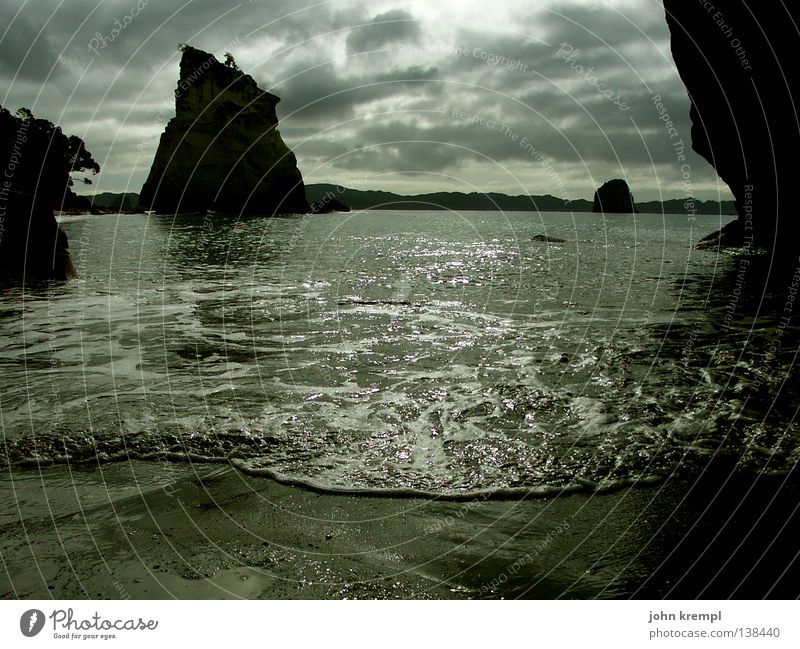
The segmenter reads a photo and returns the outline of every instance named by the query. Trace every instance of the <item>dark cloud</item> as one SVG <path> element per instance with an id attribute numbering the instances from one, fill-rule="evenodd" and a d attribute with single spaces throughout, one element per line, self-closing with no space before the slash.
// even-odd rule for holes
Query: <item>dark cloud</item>
<path id="1" fill-rule="evenodd" d="M 290 81 L 272 88 L 282 99 L 281 114 L 294 121 L 313 122 L 321 127 L 353 118 L 360 107 L 371 102 L 422 93 L 429 95 L 437 95 L 436 84 L 426 83 L 438 78 L 438 70 L 415 67 L 374 75 L 351 75 L 341 76 L 331 65 L 307 70 L 301 70 L 290 76 Z"/>
<path id="2" fill-rule="evenodd" d="M 390 43 L 406 42 L 415 43 L 420 42 L 421 30 L 417 22 L 409 12 L 397 8 L 378 15 L 367 23 L 352 28 L 346 39 L 346 44 L 348 53 L 364 52 L 374 50 Z"/>
<path id="3" fill-rule="evenodd" d="M 7 26 L 0 50 L 0 68 L 9 76 L 18 80 L 30 80 L 42 82 L 58 67 L 60 47 L 57 38 L 45 31 L 45 16 L 34 16 L 26 12 L 19 15 L 11 5 L 0 6 L 0 25 Z"/>
<path id="4" fill-rule="evenodd" d="M 267 0 L 228 6 L 209 0 L 172 3 L 149 1 L 133 15 L 138 0 L 72 0 L 55 5 L 47 0 L 7 0 L 0 9 L 0 18 L 8 27 L 0 42 L 0 103 L 13 110 L 23 105 L 82 137 L 102 167 L 98 190 L 140 189 L 166 122 L 172 115 L 181 41 L 220 55 L 231 50 L 241 67 L 282 99 L 278 109 L 283 137 L 295 150 L 302 171 L 314 181 L 345 182 L 354 178 L 375 178 L 371 186 L 407 191 L 449 188 L 446 176 L 489 189 L 520 192 L 519 182 L 535 193 L 554 193 L 540 159 L 519 143 L 524 137 L 577 196 L 589 196 L 598 181 L 620 174 L 644 185 L 633 188 L 640 198 L 682 194 L 681 174 L 671 139 L 653 105 L 652 95 L 660 94 L 681 137 L 689 143 L 688 100 L 668 54 L 667 32 L 659 4 L 648 0 L 622 5 L 624 9 L 556 1 L 531 4 L 500 1 L 491 16 L 452 0 L 436 5 L 413 1 L 397 6 L 344 0 L 330 2 Z M 714 173 L 704 161 L 690 153 L 694 186 L 711 197 L 717 185 Z M 483 124 L 452 116 L 455 110 L 484 119 Z M 606 89 L 629 107 L 624 111 L 601 92 Z M 562 42 L 574 49 L 572 60 L 559 51 Z"/>
<path id="5" fill-rule="evenodd" d="M 543 12 L 537 23 L 544 39 L 555 45 L 565 41 L 587 51 L 602 48 L 619 50 L 631 43 L 639 43 L 650 38 L 663 38 L 665 35 L 663 7 L 653 2 L 643 2 L 635 8 L 617 9 L 612 5 L 589 4 L 583 5 L 571 4 L 561 8 L 553 7 Z"/>

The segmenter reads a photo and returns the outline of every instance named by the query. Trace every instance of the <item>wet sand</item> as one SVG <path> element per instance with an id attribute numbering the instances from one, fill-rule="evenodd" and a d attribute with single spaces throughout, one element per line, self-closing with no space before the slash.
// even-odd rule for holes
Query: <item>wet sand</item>
<path id="1" fill-rule="evenodd" d="M 245 475 L 226 465 L 133 462 L 91 467 L 59 466 L 37 469 L 5 469 L 0 484 L 3 501 L 0 505 L 0 598 L 183 598 L 321 598 L 582 598 L 797 597 L 800 592 L 797 567 L 798 491 L 794 475 L 745 480 L 716 467 L 697 480 L 676 477 L 660 485 L 629 489 L 609 494 L 577 494 L 548 499 L 444 501 L 323 494 Z"/>

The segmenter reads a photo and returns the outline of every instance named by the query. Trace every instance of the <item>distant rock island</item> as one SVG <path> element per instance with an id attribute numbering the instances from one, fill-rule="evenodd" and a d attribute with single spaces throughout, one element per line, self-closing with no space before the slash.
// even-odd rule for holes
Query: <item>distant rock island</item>
<path id="1" fill-rule="evenodd" d="M 628 186 L 627 182 L 621 179 L 614 179 L 606 182 L 595 192 L 592 211 L 595 213 L 636 213 L 637 211 L 632 194 Z"/>
<path id="2" fill-rule="evenodd" d="M 757 246 L 777 252 L 777 256 L 795 264 L 800 238 L 800 224 L 794 211 L 796 161 L 800 147 L 800 130 L 797 111 L 800 104 L 800 68 L 793 63 L 797 57 L 797 26 L 800 22 L 799 3 L 745 2 L 738 0 L 714 0 L 713 12 L 703 3 L 680 0 L 664 0 L 673 58 L 691 101 L 692 147 L 712 165 L 734 194 L 739 218 L 737 225 L 725 228 L 716 241 L 721 245 L 739 247 Z"/>
<path id="3" fill-rule="evenodd" d="M 161 138 L 150 172 L 139 197 L 139 207 L 164 213 L 213 211 L 231 213 L 275 214 L 308 212 L 302 176 L 294 155 L 283 141 L 277 129 L 276 106 L 280 98 L 259 88 L 253 78 L 239 70 L 231 56 L 223 64 L 211 54 L 184 44 L 180 66 L 180 76 L 175 93 L 176 116 L 170 120 Z"/>

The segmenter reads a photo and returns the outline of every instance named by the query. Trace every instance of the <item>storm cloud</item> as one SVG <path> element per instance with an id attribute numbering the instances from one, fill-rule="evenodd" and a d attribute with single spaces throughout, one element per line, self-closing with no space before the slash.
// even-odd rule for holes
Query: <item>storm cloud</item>
<path id="1" fill-rule="evenodd" d="M 5 91 L 0 102 L 12 111 L 23 106 L 82 137 L 102 168 L 92 191 L 139 191 L 153 159 L 161 131 L 173 113 L 181 42 L 221 55 L 227 52 L 264 88 L 283 98 L 278 107 L 281 134 L 296 154 L 306 182 L 329 182 L 408 193 L 444 190 L 474 190 L 557 194 L 557 186 L 574 198 L 590 198 L 594 188 L 611 177 L 626 177 L 639 200 L 684 196 L 688 187 L 674 148 L 677 141 L 685 142 L 693 193 L 702 198 L 729 198 L 729 192 L 706 162 L 690 152 L 689 102 L 671 59 L 661 3 L 653 0 L 581 3 L 562 0 L 519 2 L 393 2 L 260 0 L 232 6 L 201 0 L 166 5 L 152 0 L 73 0 L 56 4 L 40 0 L 10 0 L 0 10 L 6 29 L 0 40 L 0 75 Z M 660 96 L 677 137 L 670 133 L 652 98 Z"/>
<path id="2" fill-rule="evenodd" d="M 409 12 L 399 9 L 395 9 L 378 15 L 362 26 L 354 26 L 346 38 L 347 53 L 362 52 L 377 49 L 386 44 L 401 42 L 418 43 L 422 32 L 417 22 Z"/>

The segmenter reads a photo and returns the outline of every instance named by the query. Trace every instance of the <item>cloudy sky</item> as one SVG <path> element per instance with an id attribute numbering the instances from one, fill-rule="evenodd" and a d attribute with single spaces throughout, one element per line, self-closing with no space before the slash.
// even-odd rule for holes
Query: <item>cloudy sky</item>
<path id="1" fill-rule="evenodd" d="M 405 193 L 432 191 L 498 191 L 514 194 L 549 194 L 590 199 L 594 188 L 609 178 L 626 177 L 638 200 L 683 197 L 689 192 L 706 200 L 731 197 L 706 161 L 691 153 L 682 172 L 674 146 L 679 139 L 690 144 L 688 101 L 669 54 L 668 36 L 660 0 L 436 0 L 246 0 L 230 5 L 208 0 L 2 0 L 0 14 L 0 102 L 12 111 L 23 105 L 83 138 L 102 169 L 93 186 L 98 191 L 139 191 L 153 159 L 161 131 L 174 112 L 173 94 L 178 78 L 179 44 L 185 42 L 219 56 L 230 50 L 241 68 L 282 99 L 278 107 L 281 134 L 295 152 L 306 183 L 331 182 L 362 189 L 384 189 Z M 660 95 L 679 135 L 671 138 L 651 98 Z"/>

